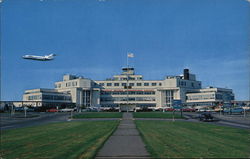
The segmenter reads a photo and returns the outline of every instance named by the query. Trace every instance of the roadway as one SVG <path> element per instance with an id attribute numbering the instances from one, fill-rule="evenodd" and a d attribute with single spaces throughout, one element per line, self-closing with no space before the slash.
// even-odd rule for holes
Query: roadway
<path id="1" fill-rule="evenodd" d="M 239 114 L 229 115 L 226 114 L 224 115 L 217 113 L 212 113 L 213 117 L 214 115 L 215 121 L 213 122 L 207 122 L 207 123 L 216 125 L 227 126 L 238 128 L 246 129 L 250 129 L 250 117 L 249 113 L 248 115 L 244 117 L 244 116 Z M 196 117 L 200 114 L 199 113 L 191 112 L 185 112 L 184 115 L 188 120 L 188 121 L 193 122 L 202 122 Z"/>
<path id="2" fill-rule="evenodd" d="M 62 112 L 54 113 L 39 113 L 33 112 L 35 113 L 28 113 L 27 118 L 19 117 L 22 116 L 20 115 L 25 116 L 17 112 L 13 117 L 9 114 L 5 113 L 1 113 L 0 119 L 1 129 L 2 130 L 13 129 L 32 126 L 41 125 L 56 122 L 76 121 L 85 120 L 118 120 L 116 119 L 87 119 L 73 120 L 69 120 L 71 113 Z M 213 122 L 208 122 L 206 123 L 224 126 L 228 126 L 238 128 L 246 129 L 250 129 L 250 116 L 244 117 L 241 115 L 225 115 L 213 114 L 213 115 L 217 120 Z M 198 113 L 192 112 L 184 112 L 183 115 L 188 119 L 182 121 L 193 122 L 202 122 L 198 120 L 200 119 L 194 118 L 197 117 Z M 138 120 L 173 120 L 171 119 L 153 119 L 146 118 L 148 119 L 135 119 Z"/>
<path id="3" fill-rule="evenodd" d="M 60 122 L 67 121 L 71 114 L 69 113 L 39 113 L 33 112 L 35 113 L 29 113 L 27 114 L 27 118 L 24 118 L 24 115 L 17 113 L 16 114 L 11 116 L 9 113 L 1 113 L 0 120 L 1 126 L 1 130 L 12 129 L 20 128 L 25 127 L 40 125 L 46 124 L 54 122 Z"/>

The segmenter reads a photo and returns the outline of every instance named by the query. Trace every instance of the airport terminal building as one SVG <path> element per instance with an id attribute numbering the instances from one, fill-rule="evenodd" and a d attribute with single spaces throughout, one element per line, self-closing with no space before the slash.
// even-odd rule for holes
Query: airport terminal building
<path id="1" fill-rule="evenodd" d="M 220 88 L 215 88 L 211 87 L 207 88 L 202 88 L 202 82 L 196 80 L 196 75 L 189 73 L 189 69 L 184 69 L 183 75 L 175 76 L 168 76 L 163 80 L 144 80 L 142 75 L 135 74 L 135 69 L 130 67 L 126 68 L 123 68 L 121 75 L 115 75 L 111 78 L 105 80 L 99 81 L 92 80 L 87 78 L 79 77 L 72 75 L 64 75 L 62 81 L 55 82 L 55 89 L 40 89 L 26 90 L 23 96 L 23 101 L 32 101 L 38 103 L 37 106 L 48 105 L 75 104 L 78 108 L 83 107 L 112 107 L 119 108 L 122 110 L 133 110 L 137 107 L 143 108 L 144 107 L 157 109 L 167 107 L 172 107 L 176 105 L 180 105 L 194 107 L 208 107 L 216 106 L 219 104 L 230 103 L 234 100 L 234 96 L 232 89 Z"/>

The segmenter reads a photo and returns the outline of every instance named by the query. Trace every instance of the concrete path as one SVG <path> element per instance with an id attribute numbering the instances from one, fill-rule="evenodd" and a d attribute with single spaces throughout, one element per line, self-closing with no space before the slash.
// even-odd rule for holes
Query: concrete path
<path id="1" fill-rule="evenodd" d="M 97 154 L 96 159 L 144 159 L 150 158 L 150 154 L 146 151 L 145 146 L 134 123 L 132 113 L 123 113 L 123 117 L 121 122 L 117 129 L 112 136 L 108 139 L 104 145 Z"/>

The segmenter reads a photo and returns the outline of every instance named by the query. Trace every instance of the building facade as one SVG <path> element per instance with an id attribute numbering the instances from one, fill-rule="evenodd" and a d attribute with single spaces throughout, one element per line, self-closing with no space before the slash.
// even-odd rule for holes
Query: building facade
<path id="1" fill-rule="evenodd" d="M 231 89 L 219 88 L 208 88 L 202 89 L 202 85 L 201 81 L 196 80 L 196 75 L 189 73 L 189 69 L 184 69 L 183 75 L 175 76 L 168 76 L 163 80 L 144 80 L 142 75 L 135 74 L 135 68 L 123 68 L 121 75 L 115 75 L 111 78 L 104 80 L 98 81 L 71 75 L 64 75 L 63 80 L 61 81 L 55 82 L 55 89 L 37 89 L 24 91 L 23 100 L 26 101 L 32 101 L 51 102 L 74 103 L 78 107 L 114 107 L 123 110 L 132 110 L 138 107 L 156 108 L 173 107 L 176 103 L 188 106 L 212 106 L 223 103 L 230 103 L 234 99 L 234 95 Z"/>

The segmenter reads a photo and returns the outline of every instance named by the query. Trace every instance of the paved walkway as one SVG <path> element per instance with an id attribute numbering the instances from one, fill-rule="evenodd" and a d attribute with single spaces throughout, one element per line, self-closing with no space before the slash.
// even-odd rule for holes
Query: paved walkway
<path id="1" fill-rule="evenodd" d="M 134 123 L 132 113 L 123 113 L 123 118 L 114 134 L 108 139 L 104 145 L 97 154 L 96 159 L 144 159 L 150 158 L 148 153 L 145 148 L 145 146 Z"/>

